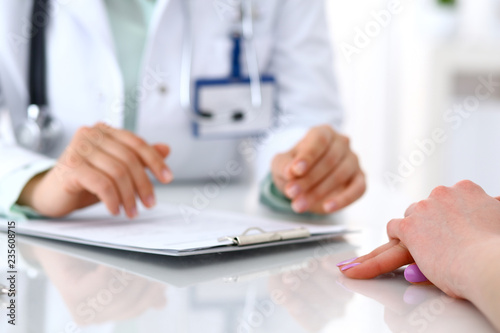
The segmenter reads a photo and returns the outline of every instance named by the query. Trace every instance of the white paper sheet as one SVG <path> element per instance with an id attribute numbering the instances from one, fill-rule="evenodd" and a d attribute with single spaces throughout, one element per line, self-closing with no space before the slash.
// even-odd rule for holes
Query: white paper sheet
<path id="1" fill-rule="evenodd" d="M 258 227 L 268 232 L 273 232 L 304 227 L 308 229 L 312 236 L 337 235 L 346 232 L 345 227 L 333 225 L 318 225 L 274 220 L 240 214 L 218 211 L 203 211 L 196 216 L 186 220 L 177 206 L 159 205 L 151 211 L 141 210 L 139 217 L 133 220 L 129 220 L 124 217 L 113 217 L 108 214 L 103 205 L 98 205 L 61 219 L 20 221 L 16 227 L 18 233 L 79 243 L 131 250 L 143 252 L 151 252 L 175 255 L 179 252 L 191 251 L 195 255 L 197 250 L 209 249 L 216 247 L 235 247 L 230 240 L 219 241 L 219 238 L 226 236 L 238 236 L 251 227 Z"/>

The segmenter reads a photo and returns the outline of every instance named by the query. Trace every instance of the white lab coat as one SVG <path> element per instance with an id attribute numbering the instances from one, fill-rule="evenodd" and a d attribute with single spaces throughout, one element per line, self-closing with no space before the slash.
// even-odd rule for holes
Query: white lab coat
<path id="1" fill-rule="evenodd" d="M 269 131 L 269 137 L 259 148 L 252 144 L 243 146 L 240 139 L 233 139 L 205 141 L 193 138 L 189 116 L 180 107 L 179 89 L 181 56 L 184 21 L 181 0 L 159 0 L 151 23 L 149 37 L 146 43 L 141 76 L 139 80 L 141 95 L 137 117 L 137 134 L 149 142 L 164 142 L 171 146 L 172 152 L 167 161 L 177 179 L 198 179 L 209 178 L 209 173 L 223 170 L 228 160 L 251 160 L 258 151 L 261 174 L 269 170 L 270 159 L 277 152 L 291 147 L 313 124 L 328 123 L 338 127 L 341 117 L 332 66 L 332 61 L 323 0 L 253 0 L 259 13 L 255 23 L 255 41 L 261 72 L 274 74 L 277 78 L 280 108 L 288 114 L 285 126 Z M 51 0 L 53 7 L 47 34 L 48 97 L 52 114 L 62 122 L 65 130 L 64 137 L 49 157 L 57 158 L 69 142 L 76 130 L 83 125 L 90 126 L 98 121 L 105 120 L 118 127 L 123 125 L 123 84 L 105 6 L 102 0 Z M 28 102 L 27 73 L 31 0 L 0 0 L 0 83 L 14 128 L 24 121 Z M 231 42 L 228 37 L 233 25 L 230 8 L 235 4 L 234 0 L 191 0 L 192 27 L 194 38 L 192 77 L 222 77 L 229 74 Z M 44 157 L 4 143 L 0 147 L 0 179 L 19 169 Z"/>

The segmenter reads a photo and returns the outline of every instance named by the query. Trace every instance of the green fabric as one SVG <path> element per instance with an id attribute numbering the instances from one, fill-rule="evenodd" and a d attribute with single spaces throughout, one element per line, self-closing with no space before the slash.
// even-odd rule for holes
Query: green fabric
<path id="1" fill-rule="evenodd" d="M 156 0 L 105 0 L 111 29 L 114 37 L 115 47 L 117 56 L 123 79 L 125 96 L 124 111 L 124 128 L 134 132 L 136 125 L 136 116 L 138 105 L 138 100 L 137 89 L 145 45 L 147 39 L 149 26 L 154 10 Z"/>
<path id="2" fill-rule="evenodd" d="M 260 188 L 260 202 L 272 209 L 279 212 L 294 215 L 299 215 L 309 217 L 318 217 L 318 215 L 311 213 L 305 213 L 299 214 L 293 211 L 291 204 L 291 200 L 284 195 L 275 185 L 273 181 L 270 172 L 267 177 L 262 181 Z"/>

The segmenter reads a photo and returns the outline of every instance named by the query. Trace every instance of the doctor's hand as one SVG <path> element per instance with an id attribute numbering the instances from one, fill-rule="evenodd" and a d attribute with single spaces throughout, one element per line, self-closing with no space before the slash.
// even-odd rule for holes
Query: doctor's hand
<path id="1" fill-rule="evenodd" d="M 154 188 L 146 172 L 147 167 L 158 180 L 164 183 L 168 183 L 173 179 L 172 174 L 164 161 L 170 151 L 169 147 L 163 144 L 150 145 L 132 133 L 124 130 L 112 128 L 105 124 L 99 123 L 92 127 L 83 127 L 78 130 L 54 167 L 50 170 L 33 178 L 24 188 L 18 200 L 19 204 L 29 206 L 41 214 L 50 217 L 60 217 L 78 209 L 83 208 L 102 201 L 113 215 L 119 215 L 121 205 L 129 218 L 137 216 L 136 194 L 147 208 L 155 205 Z"/>
<path id="2" fill-rule="evenodd" d="M 303 139 L 293 148 L 289 151 L 278 155 L 272 161 L 272 175 L 274 183 L 279 190 L 292 200 L 292 208 L 296 213 L 310 212 L 320 214 L 327 214 L 342 209 L 361 197 L 366 188 L 365 177 L 360 167 L 358 159 L 350 148 L 348 138 L 338 133 L 328 125 L 312 128 Z"/>

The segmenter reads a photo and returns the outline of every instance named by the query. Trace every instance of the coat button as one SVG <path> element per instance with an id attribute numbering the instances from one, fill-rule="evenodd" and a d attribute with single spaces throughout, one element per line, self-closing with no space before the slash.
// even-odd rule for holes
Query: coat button
<path id="1" fill-rule="evenodd" d="M 160 94 L 164 95 L 168 94 L 168 87 L 165 85 L 160 85 L 158 89 Z"/>
<path id="2" fill-rule="evenodd" d="M 97 94 L 97 100 L 102 103 L 103 102 L 107 101 L 106 100 L 106 94 L 104 92 L 100 91 Z"/>

